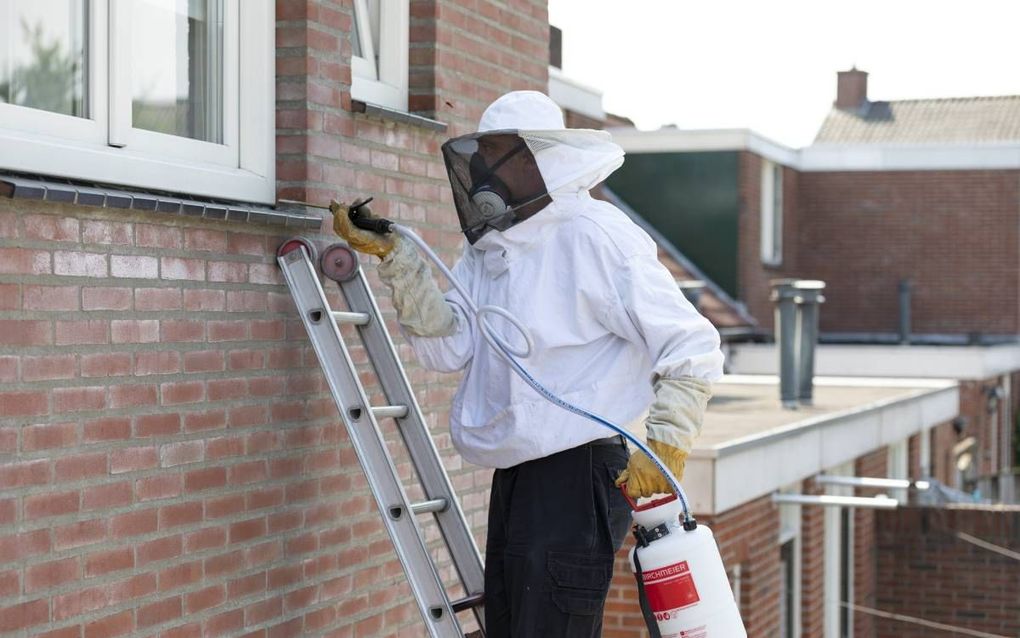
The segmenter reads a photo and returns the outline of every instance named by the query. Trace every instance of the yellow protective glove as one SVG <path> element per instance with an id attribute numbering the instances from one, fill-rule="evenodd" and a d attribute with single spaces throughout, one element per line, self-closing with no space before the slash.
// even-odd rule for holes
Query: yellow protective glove
<path id="1" fill-rule="evenodd" d="M 667 494 L 672 493 L 672 489 L 663 474 L 658 470 L 653 462 L 640 450 L 631 455 L 626 469 L 620 474 L 615 483 L 618 487 L 626 482 L 626 492 L 631 498 L 648 497 L 654 494 Z M 648 445 L 674 475 L 678 481 L 682 478 L 685 466 L 685 462 L 688 455 L 685 451 L 655 440 L 649 440 Z"/>
<path id="2" fill-rule="evenodd" d="M 334 231 L 354 249 L 360 252 L 377 256 L 383 258 L 393 250 L 395 243 L 395 236 L 391 234 L 381 234 L 358 228 L 351 221 L 349 217 L 350 209 L 359 205 L 359 201 L 355 201 L 351 206 L 332 200 L 329 207 L 334 219 L 333 225 Z M 367 206 L 361 206 L 362 214 L 371 219 L 371 213 Z"/>

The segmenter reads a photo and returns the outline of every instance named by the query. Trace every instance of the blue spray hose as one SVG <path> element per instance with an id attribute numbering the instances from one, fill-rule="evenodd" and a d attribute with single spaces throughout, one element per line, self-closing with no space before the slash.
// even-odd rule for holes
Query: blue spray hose
<path id="1" fill-rule="evenodd" d="M 484 306 L 480 308 L 475 304 L 466 290 L 431 248 L 409 228 L 396 224 L 390 224 L 390 229 L 415 244 L 440 270 L 471 310 L 486 342 L 507 362 L 515 373 L 544 398 L 560 408 L 593 421 L 624 437 L 649 458 L 666 479 L 682 505 L 685 523 L 694 521 L 686 495 L 676 478 L 647 445 L 625 429 L 599 416 L 565 401 L 541 384 L 522 366 L 517 357 L 527 358 L 533 349 L 533 341 L 529 331 L 520 321 L 505 309 L 497 306 Z M 515 327 L 525 341 L 525 348 L 515 348 L 502 339 L 485 319 L 485 314 L 494 314 L 502 317 Z"/>

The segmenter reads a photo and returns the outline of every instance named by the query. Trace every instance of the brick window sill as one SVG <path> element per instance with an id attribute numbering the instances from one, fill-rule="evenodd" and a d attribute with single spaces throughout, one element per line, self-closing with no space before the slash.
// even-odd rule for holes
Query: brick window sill
<path id="1" fill-rule="evenodd" d="M 351 104 L 351 110 L 356 113 L 361 113 L 382 119 L 411 125 L 441 133 L 446 131 L 448 127 L 446 123 L 418 115 L 352 99 Z"/>

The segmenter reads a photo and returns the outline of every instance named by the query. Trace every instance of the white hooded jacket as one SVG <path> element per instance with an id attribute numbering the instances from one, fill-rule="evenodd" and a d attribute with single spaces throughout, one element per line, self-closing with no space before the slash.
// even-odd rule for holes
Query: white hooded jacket
<path id="1" fill-rule="evenodd" d="M 622 164 L 623 152 L 604 131 L 564 130 L 561 111 L 545 95 L 535 92 L 511 92 L 493 103 L 483 116 L 478 130 L 517 129 L 528 140 L 553 201 L 540 212 L 504 232 L 490 231 L 466 249 L 452 270 L 479 305 L 496 305 L 508 309 L 530 329 L 535 345 L 532 355 L 521 362 L 539 382 L 567 401 L 623 426 L 646 414 L 654 397 L 651 383 L 657 378 L 693 377 L 711 382 L 722 375 L 722 358 L 716 329 L 685 299 L 669 272 L 658 262 L 655 243 L 623 213 L 610 204 L 593 199 L 587 191 Z M 457 322 L 452 334 L 440 338 L 406 335 L 425 367 L 440 371 L 465 371 L 451 408 L 451 434 L 456 447 L 467 461 L 483 466 L 505 468 L 612 435 L 609 430 L 551 404 L 526 385 L 486 343 L 457 292 L 445 295 Z M 489 314 L 491 325 L 513 343 L 520 343 L 512 326 Z M 674 432 L 666 441 L 689 451 L 695 432 Z"/>

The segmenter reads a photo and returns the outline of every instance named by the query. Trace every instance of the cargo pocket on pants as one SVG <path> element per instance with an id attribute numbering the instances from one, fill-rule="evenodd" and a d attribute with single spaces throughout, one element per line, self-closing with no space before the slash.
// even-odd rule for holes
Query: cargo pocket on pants
<path id="1" fill-rule="evenodd" d="M 612 575 L 614 556 L 610 554 L 581 554 L 565 552 L 549 551 L 547 555 L 547 568 L 552 584 L 552 598 L 557 607 L 565 614 L 580 616 L 590 616 L 601 614 Z"/>

